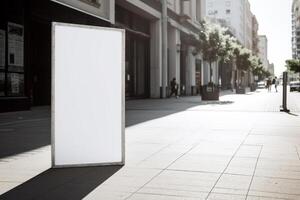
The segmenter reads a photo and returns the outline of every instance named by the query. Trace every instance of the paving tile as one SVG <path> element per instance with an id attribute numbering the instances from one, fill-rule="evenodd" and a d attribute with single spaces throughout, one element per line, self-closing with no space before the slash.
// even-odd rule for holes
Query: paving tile
<path id="1" fill-rule="evenodd" d="M 226 156 L 219 156 L 199 155 L 187 154 L 179 159 L 167 169 L 170 169 L 179 170 L 198 171 L 207 172 L 222 173 L 226 168 L 231 158 L 232 157 Z"/>
<path id="2" fill-rule="evenodd" d="M 248 196 L 246 200 L 280 200 L 281 198 L 268 197 L 254 196 Z"/>
<path id="3" fill-rule="evenodd" d="M 221 142 L 213 142 L 205 141 L 200 143 L 199 143 L 197 147 L 195 147 L 191 152 L 190 150 L 189 154 L 194 154 L 202 156 L 203 155 L 210 156 L 208 155 L 215 156 L 232 156 L 235 152 L 239 145 L 239 143 L 237 144 L 233 143 L 235 142 L 230 142 L 226 143 L 225 141 Z"/>
<path id="4" fill-rule="evenodd" d="M 99 189 L 103 190 L 112 191 L 119 191 L 124 192 L 131 193 L 136 191 L 149 181 L 161 171 L 162 170 L 152 169 L 134 168 L 128 167 L 124 167 L 111 177 L 104 182 L 104 183 L 94 190 L 95 191 Z"/>
<path id="5" fill-rule="evenodd" d="M 128 199 L 131 200 L 205 200 L 205 197 L 201 198 L 194 198 L 183 196 L 177 196 L 173 195 L 168 196 L 164 195 L 146 194 L 135 194 L 130 198 Z"/>
<path id="6" fill-rule="evenodd" d="M 178 171 L 166 170 L 154 179 L 139 191 L 141 193 L 149 193 L 154 194 L 171 195 L 175 194 L 182 195 L 192 197 L 200 197 L 204 194 L 208 194 L 211 190 L 216 182 L 220 174 L 208 173 L 194 172 L 182 171 Z"/>
<path id="7" fill-rule="evenodd" d="M 250 186 L 250 181 L 251 183 L 252 176 L 248 176 L 234 175 L 223 174 L 216 185 L 212 192 L 214 193 L 229 194 L 246 195 Z"/>
<path id="8" fill-rule="evenodd" d="M 258 196 L 274 198 L 297 199 L 300 199 L 300 180 L 283 179 L 275 178 L 255 177 L 254 177 L 249 193 L 250 196 Z"/>
<path id="9" fill-rule="evenodd" d="M 300 161 L 298 160 L 288 160 L 286 159 L 280 160 L 266 159 L 259 159 L 259 162 L 258 162 L 256 171 L 255 176 L 280 178 L 295 179 L 299 179 L 300 181 Z"/>
<path id="10" fill-rule="evenodd" d="M 21 184 L 23 182 L 8 182 L 0 181 L 0 195 L 6 192 L 7 192 L 17 186 Z"/>
<path id="11" fill-rule="evenodd" d="M 243 157 L 258 158 L 259 155 L 261 150 L 261 146 L 253 145 L 242 145 L 239 149 L 236 155 L 236 157 Z"/>
<path id="12" fill-rule="evenodd" d="M 96 191 L 91 193 L 84 198 L 84 200 L 93 200 L 97 199 L 102 200 L 100 199 L 107 200 L 123 200 L 130 196 L 131 194 L 131 193 L 116 191 L 108 191 L 99 189 L 99 190 Z"/>
<path id="13" fill-rule="evenodd" d="M 255 168 L 257 161 L 257 159 L 256 158 L 234 157 L 231 161 L 228 167 L 225 172 L 226 173 L 230 174 L 247 175 L 253 175 L 254 173 Z"/>
<path id="14" fill-rule="evenodd" d="M 243 195 L 229 194 L 225 194 L 211 193 L 208 198 L 207 200 L 245 200 L 246 196 L 247 195 Z"/>
<path id="15" fill-rule="evenodd" d="M 166 168 L 175 161 L 179 158 L 184 154 L 190 150 L 190 149 L 194 146 L 190 144 L 188 145 L 184 145 L 182 144 L 180 145 L 176 143 L 177 144 L 171 145 L 169 146 L 156 153 L 144 160 L 137 164 L 137 167 L 143 168 L 147 168 L 164 169 Z"/>

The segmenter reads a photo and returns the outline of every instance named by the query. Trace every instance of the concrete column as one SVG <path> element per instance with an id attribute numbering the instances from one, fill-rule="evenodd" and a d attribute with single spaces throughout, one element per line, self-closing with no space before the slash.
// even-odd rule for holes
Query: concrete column
<path id="1" fill-rule="evenodd" d="M 178 83 L 180 84 L 180 47 L 181 43 L 180 36 L 180 31 L 177 29 L 171 26 L 169 26 L 168 33 L 168 47 L 169 51 L 168 66 L 168 86 L 170 82 L 174 77 L 175 77 Z"/>
<path id="2" fill-rule="evenodd" d="M 210 80 L 210 75 L 212 75 L 212 82 L 216 84 L 218 84 L 218 77 L 219 79 L 218 72 L 218 64 L 217 62 L 213 62 L 212 65 L 212 74 L 210 74 L 210 69 L 209 62 L 205 61 L 204 64 L 203 70 L 204 78 L 204 85 L 207 85 Z"/>
<path id="3" fill-rule="evenodd" d="M 191 95 L 192 93 L 192 86 L 195 86 L 195 58 L 193 54 L 194 48 L 195 47 L 189 46 L 188 49 L 187 61 L 186 70 L 186 95 Z"/>
<path id="4" fill-rule="evenodd" d="M 161 94 L 161 98 L 166 98 L 167 76 L 168 60 L 168 25 L 167 6 L 167 1 L 165 0 L 161 0 L 162 4 L 162 83 Z"/>
<path id="5" fill-rule="evenodd" d="M 153 98 L 159 98 L 160 96 L 160 89 L 162 85 L 162 56 L 162 39 L 161 20 L 156 20 L 151 23 L 150 28 L 150 33 L 151 37 L 150 42 L 150 97 Z"/>
<path id="6" fill-rule="evenodd" d="M 214 61 L 213 74 L 213 81 L 217 86 L 219 83 L 219 61 L 215 62 Z"/>
<path id="7" fill-rule="evenodd" d="M 209 63 L 207 61 L 203 61 L 203 85 L 207 85 L 210 80 L 210 71 L 209 73 L 210 68 Z"/>

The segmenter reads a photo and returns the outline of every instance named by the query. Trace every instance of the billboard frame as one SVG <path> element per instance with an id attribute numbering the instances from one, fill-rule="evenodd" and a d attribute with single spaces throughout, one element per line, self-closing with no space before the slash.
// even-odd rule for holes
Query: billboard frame
<path id="1" fill-rule="evenodd" d="M 51 164 L 52 168 L 57 168 L 80 167 L 104 166 L 118 165 L 125 165 L 125 40 L 126 42 L 125 35 L 125 30 L 123 29 L 112 28 L 84 25 L 56 22 L 52 22 L 51 39 L 51 77 L 52 75 L 51 82 L 51 139 Z M 121 98 L 121 137 L 121 161 L 119 162 L 91 163 L 93 164 L 80 164 L 60 165 L 56 165 L 55 160 L 55 115 L 55 96 L 54 98 L 55 90 L 55 51 L 55 26 L 66 26 L 82 28 L 86 28 L 100 30 L 108 30 L 121 32 L 122 36 L 122 52 L 121 71 L 122 69 L 121 76 L 121 93 L 122 91 Z"/>

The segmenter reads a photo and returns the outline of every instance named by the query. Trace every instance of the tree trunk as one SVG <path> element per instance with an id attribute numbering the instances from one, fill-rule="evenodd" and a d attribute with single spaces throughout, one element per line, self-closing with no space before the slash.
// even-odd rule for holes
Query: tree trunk
<path id="1" fill-rule="evenodd" d="M 211 61 L 209 62 L 210 68 L 210 84 L 212 81 L 212 62 Z"/>

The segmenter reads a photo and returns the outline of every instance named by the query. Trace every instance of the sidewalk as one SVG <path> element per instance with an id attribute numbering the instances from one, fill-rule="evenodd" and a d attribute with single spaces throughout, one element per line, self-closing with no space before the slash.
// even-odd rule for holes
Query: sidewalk
<path id="1" fill-rule="evenodd" d="M 179 200 L 206 199 L 215 200 L 238 199 L 259 200 L 282 199 L 300 199 L 300 130 L 299 103 L 294 99 L 299 99 L 299 93 L 293 93 L 290 99 L 293 103 L 293 115 L 278 112 L 281 100 L 279 94 L 261 91 L 244 95 L 227 94 L 221 97 L 220 102 L 201 102 L 199 97 L 185 97 L 177 99 L 157 100 L 136 100 L 126 102 L 126 165 L 121 168 L 98 168 L 63 170 L 48 170 L 50 166 L 50 147 L 46 146 L 38 149 L 0 160 L 0 194 L 22 183 L 23 184 L 1 197 L 6 200 L 14 197 L 23 197 L 20 199 L 82 199 L 126 199 L 157 200 L 164 199 Z M 24 182 L 43 172 L 45 173 L 25 183 Z"/>

